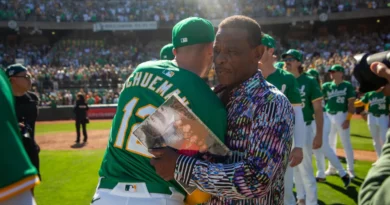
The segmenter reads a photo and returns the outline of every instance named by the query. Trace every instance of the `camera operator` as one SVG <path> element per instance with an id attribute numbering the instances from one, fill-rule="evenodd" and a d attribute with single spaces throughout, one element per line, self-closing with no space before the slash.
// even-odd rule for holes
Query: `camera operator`
<path id="1" fill-rule="evenodd" d="M 359 205 L 379 205 L 390 204 L 390 166 L 390 132 L 387 131 L 386 142 L 382 149 L 382 154 L 378 160 L 375 166 L 371 168 L 362 185 L 360 189 L 359 196 Z M 373 73 L 382 78 L 386 79 L 388 83 L 378 91 L 382 91 L 386 96 L 390 96 L 390 70 L 384 63 L 375 62 L 371 64 L 370 68 Z"/>
<path id="2" fill-rule="evenodd" d="M 38 113 L 38 104 L 39 100 L 37 96 L 33 93 L 28 91 L 31 89 L 31 76 L 26 67 L 20 64 L 14 64 L 7 67 L 6 73 L 10 81 L 12 88 L 13 95 L 15 99 L 15 110 L 20 127 L 23 138 L 23 144 L 28 155 L 32 163 L 38 171 L 38 175 L 41 179 L 39 172 L 39 153 L 40 149 L 38 145 L 36 144 L 34 136 L 35 130 L 35 123 L 37 119 Z"/>

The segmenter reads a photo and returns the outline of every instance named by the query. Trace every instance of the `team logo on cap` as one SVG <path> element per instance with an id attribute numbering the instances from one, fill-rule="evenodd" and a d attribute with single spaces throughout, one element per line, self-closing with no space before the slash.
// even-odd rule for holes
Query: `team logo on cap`
<path id="1" fill-rule="evenodd" d="M 187 43 L 188 42 L 188 38 L 181 38 L 181 43 Z"/>

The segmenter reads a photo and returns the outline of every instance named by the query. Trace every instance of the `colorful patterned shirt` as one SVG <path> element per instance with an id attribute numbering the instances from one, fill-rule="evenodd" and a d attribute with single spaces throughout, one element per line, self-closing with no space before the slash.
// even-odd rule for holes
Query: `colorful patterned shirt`
<path id="1" fill-rule="evenodd" d="M 284 174 L 288 164 L 288 160 L 291 148 L 294 123 L 294 110 L 286 97 L 275 87 L 266 81 L 260 71 L 239 86 L 231 91 L 229 101 L 227 105 L 228 117 L 228 129 L 225 143 L 232 152 L 232 157 L 225 163 L 212 163 L 181 155 L 177 160 L 175 174 L 175 179 L 190 186 L 197 186 L 197 188 L 213 195 L 208 204 L 215 205 L 248 205 L 263 204 L 282 205 L 284 192 Z"/>

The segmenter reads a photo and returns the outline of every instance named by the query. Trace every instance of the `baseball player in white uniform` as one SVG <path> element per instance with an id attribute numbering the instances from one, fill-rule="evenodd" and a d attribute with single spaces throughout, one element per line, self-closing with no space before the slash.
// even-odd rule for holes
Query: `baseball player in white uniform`
<path id="1" fill-rule="evenodd" d="M 389 113 L 390 97 L 384 96 L 383 92 L 372 91 L 367 93 L 362 97 L 360 101 L 355 102 L 355 107 L 358 107 L 368 105 L 368 112 L 367 121 L 369 130 L 373 139 L 373 143 L 378 159 L 381 154 L 382 147 L 386 141 L 386 133 L 388 129 L 389 125 Z"/>
<path id="2" fill-rule="evenodd" d="M 337 137 L 337 133 L 339 134 L 346 154 L 347 166 L 348 173 L 352 179 L 355 177 L 354 168 L 354 156 L 353 149 L 351 144 L 350 135 L 350 121 L 353 115 L 354 111 L 355 92 L 353 86 L 348 82 L 343 80 L 344 69 L 341 65 L 335 64 L 337 65 L 333 65 L 329 71 L 333 81 L 331 82 L 324 83 L 322 88 L 323 94 L 326 100 L 325 109 L 330 120 L 330 124 L 329 143 L 332 149 L 336 152 Z M 337 173 L 337 169 L 330 162 L 328 169 L 325 173 L 325 175 L 333 175 Z M 321 172 L 324 170 L 320 170 L 326 165 L 322 164 L 323 165 L 318 166 L 319 172 Z M 320 160 L 321 163 L 324 163 L 324 160 Z"/>
<path id="3" fill-rule="evenodd" d="M 335 167 L 344 184 L 344 187 L 348 187 L 351 181 L 350 177 L 346 171 L 343 167 L 334 150 L 330 146 L 328 137 L 330 132 L 330 121 L 325 111 L 325 101 L 323 98 L 322 105 L 324 114 L 323 115 L 323 133 L 322 137 L 323 141 L 321 149 L 313 150 L 316 159 L 316 163 L 318 170 L 316 174 L 316 178 L 317 182 L 326 182 L 325 167 L 325 160 L 324 156 L 328 159 L 331 164 Z M 313 69 L 311 69 L 306 72 L 313 76 L 317 81 L 320 86 L 321 83 L 319 77 L 319 73 Z"/>
<path id="4" fill-rule="evenodd" d="M 305 125 L 304 130 L 305 128 L 303 151 L 304 154 L 302 163 L 296 168 L 294 168 L 294 175 L 296 187 L 298 203 L 300 205 L 317 205 L 318 203 L 316 178 L 314 176 L 312 164 L 312 155 L 313 151 L 319 149 L 322 144 L 322 138 L 323 114 L 321 100 L 322 102 L 322 93 L 320 87 L 315 79 L 311 76 L 303 72 L 304 70 L 301 61 L 302 54 L 297 50 L 291 49 L 281 56 L 286 63 L 285 69 L 294 75 L 298 82 L 303 108 L 303 113 Z M 284 190 L 287 192 L 292 192 L 292 190 Z"/>

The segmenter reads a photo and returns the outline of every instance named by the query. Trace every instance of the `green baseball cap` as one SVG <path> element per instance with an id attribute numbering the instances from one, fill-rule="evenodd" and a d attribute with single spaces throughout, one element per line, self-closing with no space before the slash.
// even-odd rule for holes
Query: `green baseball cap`
<path id="1" fill-rule="evenodd" d="M 274 62 L 274 67 L 278 69 L 283 69 L 285 65 L 285 63 L 283 62 L 276 62 L 275 64 Z"/>
<path id="2" fill-rule="evenodd" d="M 316 78 L 319 78 L 319 72 L 313 68 L 310 68 L 307 72 L 308 74 Z"/>
<path id="3" fill-rule="evenodd" d="M 262 38 L 262 42 L 261 40 L 262 45 L 263 45 L 269 48 L 274 48 L 276 47 L 276 43 L 273 37 L 267 34 L 264 34 Z"/>
<path id="4" fill-rule="evenodd" d="M 282 54 L 282 58 L 284 58 L 289 55 L 293 57 L 295 59 L 300 62 L 302 62 L 303 58 L 303 56 L 301 52 L 297 50 L 293 49 L 291 49 L 286 52 L 287 53 Z"/>
<path id="5" fill-rule="evenodd" d="M 337 64 L 333 65 L 329 70 L 329 72 L 332 71 L 340 72 L 344 73 L 344 69 L 345 70 L 341 65 Z"/>
<path id="6" fill-rule="evenodd" d="M 161 49 L 160 54 L 160 59 L 163 60 L 173 60 L 175 57 L 173 53 L 173 44 L 170 43 L 166 45 Z"/>
<path id="7" fill-rule="evenodd" d="M 25 67 L 21 64 L 15 64 L 8 66 L 6 70 L 6 73 L 8 77 L 11 77 L 17 75 L 19 73 L 27 71 L 27 68 Z"/>
<path id="8" fill-rule="evenodd" d="M 189 17 L 179 22 L 173 27 L 172 32 L 172 41 L 174 48 L 178 48 L 198 44 L 209 43 L 215 41 L 215 31 L 213 26 L 211 22 L 205 19 L 197 17 Z"/>

